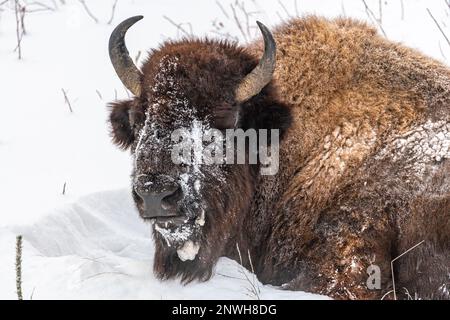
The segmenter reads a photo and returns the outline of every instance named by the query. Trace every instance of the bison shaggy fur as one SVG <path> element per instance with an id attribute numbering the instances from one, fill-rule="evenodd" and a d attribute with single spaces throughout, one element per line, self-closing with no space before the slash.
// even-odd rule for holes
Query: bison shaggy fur
<path id="1" fill-rule="evenodd" d="M 176 176 L 179 172 L 169 160 L 167 151 L 149 144 L 150 154 L 135 153 L 146 120 L 158 124 L 165 135 L 179 123 L 189 124 L 191 112 L 218 129 L 231 128 L 239 112 L 238 128 L 279 128 L 281 132 L 279 172 L 273 176 L 260 175 L 256 165 L 234 165 L 220 169 L 223 180 L 207 174 L 201 196 L 208 208 L 202 230 L 195 235 L 200 249 L 194 260 L 182 261 L 177 254 L 176 246 L 169 246 L 160 232 L 154 232 L 156 251 L 154 270 L 158 276 L 165 279 L 179 276 L 183 281 L 208 280 L 218 257 L 225 256 L 240 261 L 236 248 L 240 248 L 244 265 L 250 269 L 250 256 L 255 273 L 262 282 L 293 290 L 304 290 L 341 299 L 377 299 L 392 289 L 391 261 L 416 244 L 422 243 L 393 264 L 398 297 L 405 292 L 426 299 L 449 299 L 450 246 L 450 71 L 446 66 L 411 49 L 383 38 L 369 24 L 342 18 L 332 20 L 311 16 L 291 20 L 273 30 L 277 48 L 276 68 L 272 80 L 260 93 L 243 103 L 236 103 L 233 93 L 240 80 L 256 66 L 263 47 L 261 40 L 244 47 L 224 41 L 201 39 L 186 39 L 166 43 L 151 52 L 142 66 L 142 93 L 131 100 L 111 103 L 111 123 L 114 142 L 125 149 L 129 148 L 135 158 L 134 185 L 137 174 L 163 173 Z M 372 291 L 367 286 L 367 267 L 377 265 L 381 272 L 381 289 Z M 135 195 L 138 208 L 142 213 L 142 206 Z M 188 102 L 176 104 L 180 99 Z"/>

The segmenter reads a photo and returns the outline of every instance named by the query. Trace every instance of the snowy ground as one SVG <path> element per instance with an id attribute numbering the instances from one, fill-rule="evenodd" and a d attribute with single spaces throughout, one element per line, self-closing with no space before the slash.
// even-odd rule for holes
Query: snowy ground
<path id="1" fill-rule="evenodd" d="M 254 277 L 235 262 L 226 258 L 220 260 L 216 270 L 216 274 L 209 283 L 194 283 L 186 286 L 180 285 L 178 281 L 170 281 L 160 282 L 153 277 L 151 269 L 154 249 L 149 234 L 148 227 L 139 221 L 128 192 L 125 190 L 102 192 L 83 197 L 74 203 L 54 210 L 34 224 L 9 228 L 0 230 L 0 254 L 2 258 L 0 266 L 0 298 L 14 298 L 15 278 L 13 264 L 15 242 L 13 234 L 22 234 L 26 241 L 23 254 L 24 263 L 23 284 L 25 298 L 44 299 L 96 298 L 107 299 L 211 299 L 255 299 L 258 295 L 261 299 L 318 298 L 312 294 L 284 291 L 261 285 Z M 253 295 L 251 289 L 254 284 L 261 292 Z"/>
<path id="2" fill-rule="evenodd" d="M 143 298 L 147 299 L 256 298 L 248 292 L 249 285 L 239 264 L 224 258 L 220 260 L 211 282 L 182 286 L 176 281 L 160 282 L 153 277 L 151 270 L 153 251 L 148 229 L 138 218 L 129 195 L 130 160 L 128 155 L 111 146 L 106 123 L 107 115 L 106 103 L 117 98 L 127 98 L 127 93 L 114 73 L 108 58 L 107 41 L 112 28 L 124 18 L 141 13 L 146 17 L 130 31 L 127 40 L 130 52 L 143 58 L 146 50 L 170 38 L 176 38 L 188 33 L 218 37 L 225 35 L 243 42 L 250 41 L 255 34 L 254 21 L 258 19 L 271 26 L 298 14 L 314 13 L 331 17 L 345 15 L 371 21 L 390 39 L 403 42 L 445 62 L 450 58 L 450 46 L 428 12 L 428 8 L 444 32 L 450 36 L 449 9 L 444 0 L 423 1 L 417 0 L 366 0 L 369 11 L 362 0 L 298 0 L 257 0 L 239 1 L 250 15 L 248 29 L 244 12 L 234 0 L 216 1 L 132 0 L 118 0 L 112 24 L 108 24 L 114 1 L 85 1 L 94 18 L 89 16 L 79 0 L 41 1 L 40 4 L 57 5 L 57 9 L 27 13 L 25 19 L 26 34 L 22 42 L 22 60 L 17 60 L 16 43 L 16 24 L 12 0 L 0 7 L 0 84 L 2 100 L 0 110 L 0 298 L 15 299 L 14 252 L 15 234 L 24 234 L 23 285 L 25 298 L 47 298 Z M 321 297 L 299 292 L 289 292 L 258 284 L 261 298 L 317 299 Z M 242 33 L 237 26 L 230 4 L 235 8 L 237 17 L 242 22 Z M 32 1 L 26 1 L 30 10 L 43 9 Z M 66 91 L 73 113 L 65 102 L 62 89 Z"/>

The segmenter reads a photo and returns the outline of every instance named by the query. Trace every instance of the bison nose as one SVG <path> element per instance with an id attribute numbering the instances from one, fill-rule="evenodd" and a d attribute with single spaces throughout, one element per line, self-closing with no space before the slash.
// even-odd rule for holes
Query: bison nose
<path id="1" fill-rule="evenodd" d="M 146 192 L 135 190 L 139 197 L 143 200 L 144 207 L 143 218 L 150 218 L 165 217 L 176 216 L 176 205 L 182 190 L 178 187 L 173 187 L 161 192 Z"/>

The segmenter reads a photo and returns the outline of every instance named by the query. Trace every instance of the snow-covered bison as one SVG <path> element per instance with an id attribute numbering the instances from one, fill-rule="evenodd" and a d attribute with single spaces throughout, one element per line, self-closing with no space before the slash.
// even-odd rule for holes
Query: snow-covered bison
<path id="1" fill-rule="evenodd" d="M 156 249 L 154 271 L 162 279 L 180 277 L 183 282 L 208 279 L 218 258 L 224 256 L 237 260 L 239 246 L 244 265 L 250 268 L 250 260 L 258 277 L 262 282 L 293 290 L 304 290 L 342 299 L 377 299 L 392 289 L 391 261 L 415 245 L 421 243 L 393 263 L 397 297 L 407 292 L 413 297 L 449 299 L 450 284 L 450 70 L 444 65 L 413 50 L 380 37 L 374 29 L 364 23 L 348 19 L 328 20 L 312 16 L 293 20 L 277 28 L 273 34 L 261 23 L 262 40 L 245 47 L 226 41 L 194 39 L 165 42 L 160 48 L 152 50 L 140 69 L 135 66 L 126 49 L 124 37 L 129 27 L 143 17 L 125 19 L 111 34 L 109 50 L 112 63 L 121 81 L 135 95 L 130 100 L 111 103 L 110 117 L 113 141 L 124 149 L 130 149 L 134 160 L 132 179 L 133 196 L 141 217 L 153 224 Z M 261 164 L 186 165 L 173 163 L 171 156 L 171 133 L 178 128 L 196 128 L 233 129 L 280 129 L 279 170 L 275 175 L 260 175 Z"/>

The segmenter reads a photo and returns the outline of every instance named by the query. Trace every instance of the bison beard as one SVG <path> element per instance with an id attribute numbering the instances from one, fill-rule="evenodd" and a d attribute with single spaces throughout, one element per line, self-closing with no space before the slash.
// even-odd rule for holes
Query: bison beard
<path id="1" fill-rule="evenodd" d="M 163 279 L 178 277 L 184 282 L 209 279 L 217 259 L 224 255 L 239 261 L 236 250 L 237 243 L 243 253 L 244 266 L 250 267 L 248 255 L 252 260 L 256 274 L 261 281 L 288 289 L 312 291 L 340 299 L 377 299 L 391 290 L 390 261 L 420 241 L 426 240 L 415 252 L 395 262 L 396 286 L 422 298 L 449 299 L 450 249 L 450 72 L 447 67 L 414 51 L 380 37 L 373 28 L 363 23 L 347 19 L 328 20 L 316 17 L 292 20 L 274 31 L 277 47 L 277 65 L 274 71 L 275 44 L 268 30 L 260 25 L 265 44 L 264 55 L 259 41 L 245 48 L 222 41 L 192 39 L 166 43 L 152 52 L 139 70 L 133 65 L 123 41 L 124 32 L 141 17 L 125 20 L 111 37 L 110 48 L 111 59 L 121 80 L 135 95 L 131 100 L 111 103 L 110 123 L 113 142 L 121 148 L 130 150 L 135 160 L 132 176 L 134 198 L 140 215 L 145 221 L 156 220 L 153 234 L 156 248 L 154 268 L 156 274 Z M 258 165 L 182 166 L 173 164 L 170 157 L 170 132 L 181 127 L 199 125 L 206 128 L 280 129 L 280 169 L 276 176 L 261 176 Z M 169 213 L 187 218 L 183 223 L 161 229 L 166 220 L 145 209 L 155 205 L 155 199 L 161 200 Z M 367 267 L 377 265 L 381 271 L 381 290 L 369 290 L 366 285 Z"/>
<path id="2" fill-rule="evenodd" d="M 253 194 L 252 177 L 252 173 L 248 170 L 244 170 L 234 173 L 232 177 L 228 177 L 226 185 L 208 185 L 208 191 L 204 196 L 204 200 L 208 205 L 205 218 L 205 223 L 200 234 L 196 242 L 200 247 L 198 254 L 194 260 L 182 261 L 177 252 L 177 248 L 168 246 L 165 241 L 158 232 L 153 232 L 156 248 L 154 267 L 155 273 L 162 279 L 168 279 L 173 277 L 180 276 L 181 280 L 186 283 L 196 279 L 203 280 L 207 280 L 211 277 L 213 268 L 219 257 L 224 255 L 229 245 L 230 239 L 238 239 L 238 234 L 239 226 L 243 224 L 244 213 L 249 210 L 249 200 Z"/>

